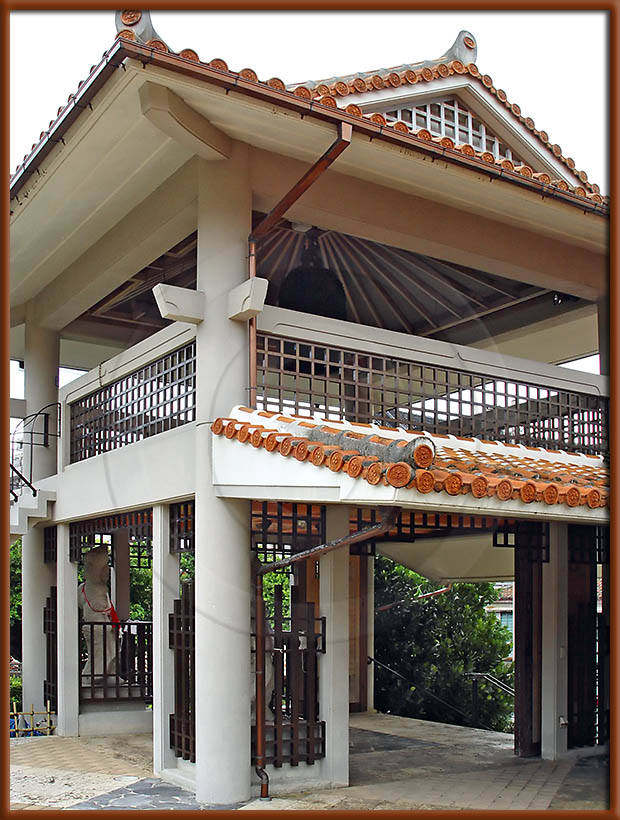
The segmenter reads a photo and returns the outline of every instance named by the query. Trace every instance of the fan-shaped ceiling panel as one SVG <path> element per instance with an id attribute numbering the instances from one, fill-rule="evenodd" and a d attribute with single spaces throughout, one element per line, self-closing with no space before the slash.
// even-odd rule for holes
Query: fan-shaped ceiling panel
<path id="1" fill-rule="evenodd" d="M 558 313 L 551 294 L 540 288 L 455 264 L 345 234 L 313 228 L 305 232 L 294 229 L 291 223 L 283 221 L 259 242 L 257 249 L 257 275 L 269 279 L 268 304 L 279 305 L 280 291 L 288 272 L 302 266 L 302 257 L 308 258 L 307 248 L 313 244 L 317 258 L 315 264 L 330 270 L 346 295 L 347 319 L 354 322 L 411 334 L 449 339 L 450 331 L 477 320 L 530 303 L 538 314 Z M 523 310 L 514 313 L 523 318 Z"/>

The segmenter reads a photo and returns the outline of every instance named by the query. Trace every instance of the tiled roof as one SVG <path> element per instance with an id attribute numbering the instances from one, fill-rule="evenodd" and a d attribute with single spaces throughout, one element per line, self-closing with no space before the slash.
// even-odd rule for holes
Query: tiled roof
<path id="1" fill-rule="evenodd" d="M 506 584 L 499 586 L 495 586 L 499 594 L 496 602 L 500 602 L 504 603 L 513 601 L 513 585 L 512 583 Z"/>
<path id="2" fill-rule="evenodd" d="M 177 53 L 171 51 L 164 41 L 157 36 L 151 25 L 149 11 L 117 11 L 117 40 L 136 43 L 151 50 L 153 54 L 159 52 L 178 59 L 181 64 L 194 63 L 208 67 L 221 75 L 275 91 L 292 101 L 297 99 L 305 112 L 308 104 L 323 106 L 340 111 L 353 118 L 377 125 L 380 134 L 398 134 L 412 146 L 431 145 L 447 157 L 469 163 L 473 160 L 492 167 L 506 179 L 513 181 L 525 178 L 544 195 L 570 194 L 595 206 L 608 206 L 610 197 L 601 197 L 598 186 L 589 184 L 585 172 L 577 172 L 577 177 L 584 183 L 569 187 L 565 180 L 551 179 L 547 173 L 537 173 L 528 165 L 516 166 L 508 159 L 496 160 L 491 152 L 478 152 L 469 144 L 457 145 L 448 137 L 435 137 L 426 129 L 410 129 L 404 122 L 388 123 L 381 113 L 364 114 L 359 106 L 354 103 L 344 104 L 350 94 L 391 85 L 411 84 L 426 82 L 455 73 L 466 73 L 478 80 L 493 93 L 544 142 L 549 139 L 544 131 L 536 131 L 532 120 L 522 117 L 519 106 L 508 102 L 503 91 L 495 88 L 490 77 L 481 74 L 474 63 L 466 64 L 459 60 L 451 60 L 447 63 L 437 62 L 432 68 L 426 64 L 420 69 L 414 66 L 403 71 L 384 70 L 388 73 L 356 76 L 351 82 L 352 92 L 347 84 L 338 80 L 330 86 L 320 82 L 312 87 L 304 86 L 288 87 L 278 76 L 262 82 L 251 67 L 232 72 L 224 60 L 215 58 L 203 63 L 194 49 L 186 48 Z M 12 183 L 48 140 L 59 141 L 51 136 L 70 108 L 77 104 L 76 94 L 71 94 L 66 105 L 59 107 L 57 118 L 51 122 L 11 177 Z M 553 144 L 551 151 L 570 168 L 574 168 L 574 162 L 569 158 L 563 158 L 561 148 Z M 78 84 L 78 95 L 82 86 L 88 86 L 92 77 L 101 66 L 92 66 L 89 77 Z M 102 62 L 107 65 L 107 53 Z"/>
<path id="3" fill-rule="evenodd" d="M 233 409 L 229 417 L 215 419 L 211 432 L 229 440 L 312 465 L 316 468 L 347 473 L 349 477 L 371 484 L 406 488 L 422 494 L 445 493 L 452 496 L 470 494 L 476 498 L 490 497 L 502 502 L 517 501 L 538 506 L 562 505 L 594 509 L 608 505 L 609 489 L 608 470 L 601 457 L 552 451 L 520 445 L 402 430 L 380 426 L 329 420 L 323 423 L 298 416 L 291 416 L 239 406 Z"/>
<path id="4" fill-rule="evenodd" d="M 597 202 L 602 202 L 599 185 L 588 183 L 587 172 L 575 170 L 575 161 L 570 157 L 564 156 L 560 145 L 551 142 L 547 132 L 536 128 L 534 121 L 531 117 L 524 116 L 519 105 L 509 101 L 507 93 L 502 88 L 497 88 L 489 75 L 481 73 L 474 61 L 476 54 L 475 38 L 468 32 L 461 32 L 454 45 L 442 58 L 361 73 L 314 82 L 306 83 L 301 86 L 289 86 L 290 90 L 307 89 L 314 100 L 329 97 L 337 100 L 342 97 L 342 106 L 348 97 L 389 88 L 420 84 L 429 84 L 456 74 L 468 76 L 501 103 L 512 116 L 525 126 L 554 156 L 568 168 L 579 182 L 572 188 L 581 196 L 587 196 Z M 447 137 L 432 137 L 426 129 L 415 129 L 400 121 L 394 125 L 401 131 L 412 133 L 423 139 L 431 139 L 435 142 L 453 150 L 460 150 L 467 154 L 495 163 L 508 170 L 516 169 L 511 160 L 501 159 L 496 161 L 490 153 L 477 151 L 470 145 L 455 146 L 454 141 Z M 548 174 L 536 174 L 527 164 L 516 168 L 517 172 L 529 177 L 534 177 L 547 184 L 555 185 L 567 190 L 569 186 L 563 187 L 560 180 L 551 180 Z M 467 48 L 471 49 L 472 62 L 451 58 L 455 52 L 467 57 Z M 385 118 L 380 114 L 369 114 L 375 121 L 385 123 Z M 354 103 L 345 107 L 357 113 L 358 108 Z M 460 39 L 466 49 L 455 50 Z"/>

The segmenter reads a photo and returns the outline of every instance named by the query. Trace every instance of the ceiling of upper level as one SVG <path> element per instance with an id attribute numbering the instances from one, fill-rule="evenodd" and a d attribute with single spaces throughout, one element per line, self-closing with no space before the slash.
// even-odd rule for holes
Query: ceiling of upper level
<path id="1" fill-rule="evenodd" d="M 344 294 L 346 303 L 344 319 L 357 323 L 462 344 L 468 344 L 582 307 L 586 301 L 456 264 L 337 232 L 298 225 L 283 219 L 257 244 L 257 275 L 270 280 L 266 303 L 278 306 L 287 274 L 294 269 L 313 267 L 325 269 Z M 110 335 L 134 343 L 170 323 L 161 318 L 152 293 L 153 286 L 160 282 L 191 288 L 196 288 L 197 236 L 194 232 L 133 276 L 82 314 L 66 331 L 69 335 L 77 330 L 86 335 Z M 311 313 L 302 295 L 296 309 Z M 253 217 L 255 226 L 264 215 L 255 212 Z M 310 264 L 306 255 L 312 245 Z"/>

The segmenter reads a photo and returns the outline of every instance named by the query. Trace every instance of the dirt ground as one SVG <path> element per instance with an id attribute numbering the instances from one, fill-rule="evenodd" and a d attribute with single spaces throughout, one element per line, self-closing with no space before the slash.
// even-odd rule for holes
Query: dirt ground
<path id="1" fill-rule="evenodd" d="M 10 796 L 11 809 L 30 808 L 65 808 L 92 797 L 125 786 L 152 775 L 152 739 L 150 734 L 108 738 L 88 737 L 72 738 L 55 737 L 19 738 L 10 740 L 10 761 L 11 765 Z"/>

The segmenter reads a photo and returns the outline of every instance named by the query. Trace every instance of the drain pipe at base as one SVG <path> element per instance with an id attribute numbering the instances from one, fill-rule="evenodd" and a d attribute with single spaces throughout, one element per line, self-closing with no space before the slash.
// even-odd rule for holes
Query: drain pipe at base
<path id="1" fill-rule="evenodd" d="M 260 565 L 256 571 L 255 581 L 256 585 L 255 611 L 256 647 L 256 762 L 255 771 L 260 780 L 260 800 L 269 800 L 269 776 L 265 769 L 266 762 L 265 747 L 265 626 L 262 576 L 266 573 L 289 566 L 297 562 L 313 559 L 334 550 L 362 541 L 370 540 L 387 532 L 393 527 L 400 512 L 400 507 L 390 507 L 385 510 L 379 522 L 364 528 L 354 533 L 295 554 L 281 560 Z"/>

